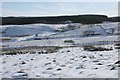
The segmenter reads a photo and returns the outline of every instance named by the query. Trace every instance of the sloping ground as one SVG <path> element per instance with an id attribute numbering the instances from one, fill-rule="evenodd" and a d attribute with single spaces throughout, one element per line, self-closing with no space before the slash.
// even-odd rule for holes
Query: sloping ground
<path id="1" fill-rule="evenodd" d="M 69 30 L 65 32 L 62 32 L 52 36 L 53 37 L 60 37 L 71 36 L 75 37 L 73 36 L 83 36 L 84 34 L 83 35 L 84 31 L 95 31 L 95 34 L 105 35 L 106 33 L 103 29 L 94 25 L 93 26 L 93 27 L 88 26 L 90 25 L 86 25 L 84 26 L 80 26 L 82 27 L 77 29 L 71 30 Z"/>
<path id="2" fill-rule="evenodd" d="M 0 57 L 4 60 L 2 61 L 3 71 L 1 71 L 3 79 L 4 78 L 11 78 L 16 72 L 21 71 L 21 70 L 27 74 L 29 78 L 118 78 L 118 69 L 117 65 L 113 70 L 114 63 L 118 60 L 118 51 L 116 50 L 108 51 L 104 51 L 98 52 L 100 51 L 91 52 L 85 51 L 80 47 L 73 47 L 69 48 L 64 48 L 60 50 L 57 52 L 50 54 L 38 54 L 36 50 L 36 55 L 35 53 L 31 53 L 31 55 L 29 52 L 25 54 L 9 55 L 0 55 Z"/>
<path id="3" fill-rule="evenodd" d="M 18 37 L 14 39 L 10 41 L 12 42 L 5 42 L 5 43 L 3 42 L 0 46 L 9 47 L 16 47 L 33 46 L 65 46 L 70 44 L 66 44 L 65 45 L 64 40 L 72 40 L 76 43 L 74 44 L 90 44 L 88 43 L 92 44 L 96 44 L 100 41 L 102 42 L 107 41 L 105 42 L 109 41 L 108 42 L 110 41 L 111 43 L 115 41 L 118 41 L 118 35 L 113 35 L 107 36 L 106 37 L 105 32 L 102 28 L 94 26 L 86 25 L 84 25 L 80 26 L 80 28 L 73 30 L 69 30 L 65 32 L 53 32 L 54 30 L 58 28 L 68 26 L 65 24 L 66 25 L 60 24 L 61 25 L 52 24 L 54 25 L 46 24 L 33 24 L 29 25 L 19 25 L 15 26 L 11 25 L 3 26 L 4 27 L 0 29 L 3 29 L 5 33 L 2 34 L 5 36 L 20 36 L 27 35 L 31 35 L 33 36 L 21 37 L 20 38 Z M 115 28 L 115 30 L 118 26 L 117 23 L 105 23 L 101 24 L 98 25 L 102 25 L 105 29 L 111 28 Z M 83 36 L 84 31 L 90 31 L 88 30 L 95 31 L 95 33 L 100 34 L 102 35 L 98 35 L 89 37 L 80 37 Z M 36 38 L 35 34 L 38 34 L 37 40 L 34 40 L 34 38 Z"/>
<path id="4" fill-rule="evenodd" d="M 0 30 L 2 34 L 2 36 L 7 37 L 16 36 L 21 37 L 38 34 L 40 35 L 40 38 L 42 34 L 45 34 L 47 36 L 46 32 L 47 33 L 54 33 L 56 32 L 52 32 L 59 28 L 65 27 L 68 25 L 66 24 L 31 24 L 29 25 L 6 25 L 0 26 Z M 115 31 L 118 31 L 118 27 L 117 29 L 118 23 L 104 23 L 102 24 L 98 24 L 101 25 L 103 28 L 100 27 L 98 26 L 93 25 L 93 27 L 90 27 L 90 25 L 81 25 L 80 28 L 72 30 L 67 29 L 69 30 L 65 32 L 63 32 L 57 33 L 57 34 L 50 37 L 58 37 L 73 36 L 82 36 L 85 30 L 86 31 L 90 31 L 88 30 L 95 31 L 96 35 L 97 34 L 105 35 L 106 34 L 104 30 L 104 29 L 102 28 L 108 29 L 107 31 L 111 28 L 115 28 Z M 71 25 L 73 25 L 77 26 L 76 25 L 75 23 L 73 24 Z"/>
<path id="5" fill-rule="evenodd" d="M 30 35 L 41 34 L 45 32 L 51 32 L 55 29 L 52 28 L 48 25 L 21 25 L 17 26 L 13 25 L 14 26 L 5 27 L 7 28 L 2 31 L 3 33 L 4 31 L 3 36 L 10 36 L 8 37 L 13 36 L 21 36 Z M 4 26 L 3 25 L 3 27 L 4 27 Z"/>

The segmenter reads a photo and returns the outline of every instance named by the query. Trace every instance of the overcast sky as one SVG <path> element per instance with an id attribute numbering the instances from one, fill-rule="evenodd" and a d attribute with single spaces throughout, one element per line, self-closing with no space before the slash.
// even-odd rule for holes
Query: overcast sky
<path id="1" fill-rule="evenodd" d="M 106 15 L 110 17 L 114 16 L 118 16 L 118 3 L 116 2 L 3 2 L 2 5 L 2 16 L 53 16 L 68 15 L 75 15 L 90 14 L 101 14 Z"/>

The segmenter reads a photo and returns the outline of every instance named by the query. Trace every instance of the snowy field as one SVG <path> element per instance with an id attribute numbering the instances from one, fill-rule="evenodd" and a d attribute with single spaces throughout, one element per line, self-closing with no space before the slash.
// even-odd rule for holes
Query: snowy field
<path id="1" fill-rule="evenodd" d="M 6 47 L 11 47 L 9 48 L 13 47 L 17 47 L 32 46 L 70 46 L 73 44 L 68 43 L 64 43 L 65 40 L 73 40 L 74 42 L 74 46 L 75 44 L 80 46 L 87 45 L 91 45 L 102 44 L 106 43 L 104 44 L 112 44 L 115 42 L 113 41 L 118 41 L 118 36 L 102 36 L 100 37 L 91 37 L 77 38 L 71 38 L 57 39 L 52 39 L 38 40 L 23 41 L 19 42 L 6 42 L 1 44 Z"/>
<path id="2" fill-rule="evenodd" d="M 70 48 L 65 48 L 61 49 L 57 52 L 49 54 L 38 54 L 37 52 L 32 54 L 29 53 L 29 52 L 25 54 L 9 55 L 1 55 L 2 60 L 3 58 L 2 67 L 3 67 L 2 76 L 5 78 L 11 78 L 12 75 L 18 71 L 23 71 L 28 74 L 28 77 L 31 78 L 68 78 L 118 78 L 118 67 L 112 68 L 115 66 L 115 62 L 119 61 L 118 60 L 118 52 L 117 50 L 107 51 L 103 51 L 101 52 L 97 51 L 93 52 L 85 51 L 80 47 L 72 47 Z"/>
<path id="3" fill-rule="evenodd" d="M 120 61 L 118 60 L 118 56 L 119 50 L 115 48 L 115 44 L 119 42 L 119 41 L 118 37 L 120 33 L 118 30 L 118 23 L 106 23 L 90 25 L 84 25 L 76 23 L 70 25 L 66 24 L 39 24 L 19 25 L 8 25 L 0 26 L 0 40 L 2 40 L 2 43 L 0 43 L 0 49 L 4 49 L 3 50 L 0 55 L 0 62 L 1 64 L 0 69 L 0 73 L 1 77 L 6 78 L 20 77 L 35 78 L 118 78 L 118 70 L 120 66 Z M 107 48 L 112 48 L 112 50 L 100 51 L 87 51 L 83 49 L 83 46 L 92 46 L 90 45 L 97 46 L 103 46 Z M 52 49 L 54 46 L 61 47 L 60 49 L 57 49 L 57 51 L 53 51 L 52 53 L 48 50 L 47 54 L 41 47 L 50 47 L 50 45 Z M 89 32 L 89 34 L 94 32 L 94 35 L 86 36 L 85 32 Z M 17 49 L 22 49 L 20 48 L 24 49 L 19 52 L 25 51 L 22 53 L 17 52 Z M 13 53 L 12 55 L 8 54 L 3 54 L 8 52 Z M 34 47 L 40 47 L 36 49 L 31 48 Z M 29 48 L 26 50 L 25 46 Z M 43 50 L 43 52 L 40 51 Z"/>

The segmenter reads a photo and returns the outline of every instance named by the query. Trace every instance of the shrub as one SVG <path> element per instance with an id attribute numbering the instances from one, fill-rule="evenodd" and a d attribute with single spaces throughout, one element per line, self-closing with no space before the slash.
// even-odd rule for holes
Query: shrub
<path id="1" fill-rule="evenodd" d="M 57 46 L 55 47 L 50 47 L 46 49 L 47 54 L 48 53 L 52 53 L 56 52 L 60 49 L 62 48 Z"/>
<path id="2" fill-rule="evenodd" d="M 118 44 L 115 44 L 115 46 L 120 46 L 120 43 L 116 43 Z"/>
<path id="3" fill-rule="evenodd" d="M 89 51 L 109 51 L 113 49 L 111 49 L 100 47 L 88 46 L 84 46 L 84 48 L 83 46 L 84 50 Z"/>
<path id="4" fill-rule="evenodd" d="M 96 48 L 93 46 L 83 46 L 84 50 L 90 51 L 91 50 Z"/>
<path id="5" fill-rule="evenodd" d="M 116 43 L 118 44 L 115 44 L 115 49 L 120 49 L 120 43 Z"/>
<path id="6" fill-rule="evenodd" d="M 74 43 L 74 41 L 72 40 L 65 40 L 64 43 Z"/>

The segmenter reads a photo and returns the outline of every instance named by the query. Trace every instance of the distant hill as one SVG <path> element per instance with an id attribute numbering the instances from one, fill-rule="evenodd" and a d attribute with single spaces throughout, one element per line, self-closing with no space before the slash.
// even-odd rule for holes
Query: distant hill
<path id="1" fill-rule="evenodd" d="M 90 24 L 103 23 L 101 22 L 108 21 L 119 22 L 120 20 L 119 19 L 120 17 L 111 17 L 109 18 L 105 15 L 75 15 L 71 16 L 58 16 L 44 17 L 1 17 L 0 21 L 2 18 L 2 23 L 0 23 L 0 24 L 5 25 L 17 25 L 28 24 L 41 23 L 52 24 L 56 24 L 65 23 L 65 21 L 72 21 L 74 23 Z"/>
<path id="2" fill-rule="evenodd" d="M 108 21 L 116 22 L 120 22 L 120 17 L 112 17 L 108 18 Z"/>

